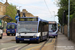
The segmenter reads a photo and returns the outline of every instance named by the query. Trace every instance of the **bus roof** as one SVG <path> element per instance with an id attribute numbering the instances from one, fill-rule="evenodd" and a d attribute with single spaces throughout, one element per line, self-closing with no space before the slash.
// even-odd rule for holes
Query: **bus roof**
<path id="1" fill-rule="evenodd" d="M 55 21 L 50 21 L 47 23 L 51 24 L 55 24 L 57 22 Z"/>
<path id="2" fill-rule="evenodd" d="M 49 22 L 38 17 L 19 17 L 22 18 L 37 18 L 39 20 L 37 21 L 47 22 Z"/>

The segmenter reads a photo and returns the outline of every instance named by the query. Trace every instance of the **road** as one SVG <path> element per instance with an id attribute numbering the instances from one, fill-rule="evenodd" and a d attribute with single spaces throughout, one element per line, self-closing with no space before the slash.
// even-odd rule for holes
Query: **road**
<path id="1" fill-rule="evenodd" d="M 54 49 L 56 39 L 55 38 L 51 38 L 47 41 L 43 41 L 39 43 L 39 44 L 35 42 L 36 43 L 32 42 L 26 42 L 16 43 L 15 40 L 15 36 L 8 36 L 4 35 L 2 39 L 0 39 L 0 50 L 47 50 L 45 49 L 49 50 L 48 49 L 54 50 L 55 48 Z"/>

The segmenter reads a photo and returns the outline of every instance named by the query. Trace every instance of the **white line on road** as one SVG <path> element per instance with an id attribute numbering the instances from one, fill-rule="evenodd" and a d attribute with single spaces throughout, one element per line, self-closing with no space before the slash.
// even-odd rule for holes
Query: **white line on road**
<path id="1" fill-rule="evenodd" d="M 3 50 L 15 47 L 19 46 L 20 45 L 15 45 L 17 46 L 14 46 L 6 48 L 2 48 L 1 50 Z"/>

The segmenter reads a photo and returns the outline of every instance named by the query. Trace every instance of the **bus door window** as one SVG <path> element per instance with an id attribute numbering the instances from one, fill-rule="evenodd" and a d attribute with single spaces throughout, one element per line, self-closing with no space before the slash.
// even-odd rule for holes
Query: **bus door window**
<path id="1" fill-rule="evenodd" d="M 49 24 L 49 31 L 53 31 L 52 24 Z"/>
<path id="2" fill-rule="evenodd" d="M 56 29 L 56 24 L 54 24 L 52 25 L 53 31 L 54 32 L 55 32 L 57 28 Z"/>

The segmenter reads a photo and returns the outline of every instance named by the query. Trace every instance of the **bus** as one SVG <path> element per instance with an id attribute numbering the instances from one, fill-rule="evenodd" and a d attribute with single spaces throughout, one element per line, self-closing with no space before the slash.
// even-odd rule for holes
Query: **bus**
<path id="1" fill-rule="evenodd" d="M 37 17 L 20 17 L 18 21 L 17 20 L 17 25 L 16 38 L 16 43 L 19 43 L 21 41 L 32 41 L 39 42 L 45 40 L 49 39 L 48 38 L 48 21 L 43 20 Z"/>
<path id="2" fill-rule="evenodd" d="M 49 21 L 49 37 L 54 37 L 54 38 L 58 36 L 58 25 L 56 21 Z"/>
<path id="3" fill-rule="evenodd" d="M 8 24 L 7 22 L 6 31 L 7 36 L 9 36 L 11 33 L 12 37 L 14 35 L 15 37 L 16 31 L 17 24 L 15 23 L 9 22 Z"/>

